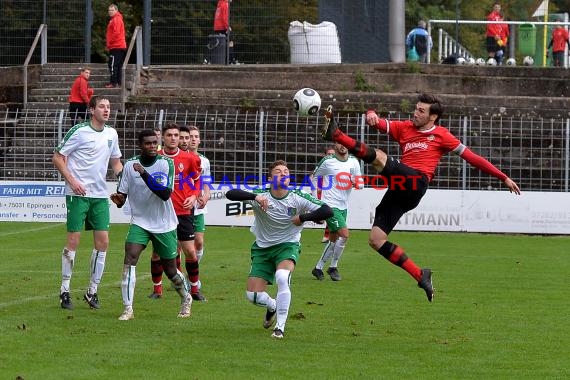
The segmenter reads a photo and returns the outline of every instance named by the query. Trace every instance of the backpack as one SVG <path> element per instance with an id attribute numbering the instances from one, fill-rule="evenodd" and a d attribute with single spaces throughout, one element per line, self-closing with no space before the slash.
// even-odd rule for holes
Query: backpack
<path id="1" fill-rule="evenodd" d="M 421 56 L 427 53 L 428 49 L 428 40 L 426 35 L 422 35 L 416 34 L 414 36 L 414 45 L 417 53 Z"/>

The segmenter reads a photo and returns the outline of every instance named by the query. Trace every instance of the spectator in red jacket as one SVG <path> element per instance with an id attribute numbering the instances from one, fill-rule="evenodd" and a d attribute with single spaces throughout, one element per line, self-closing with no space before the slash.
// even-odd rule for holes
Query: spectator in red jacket
<path id="1" fill-rule="evenodd" d="M 569 36 L 569 32 L 561 25 L 557 25 L 552 32 L 552 37 L 549 43 L 548 48 L 552 48 L 552 62 L 553 66 L 564 66 L 564 57 L 565 49 L 567 45 L 570 47 Z M 555 21 L 563 21 L 558 19 Z"/>
<path id="2" fill-rule="evenodd" d="M 110 82 L 104 87 L 109 88 L 118 87 L 122 82 L 122 67 L 126 54 L 126 45 L 125 28 L 122 14 L 119 11 L 117 5 L 111 4 L 108 8 L 108 12 L 110 19 L 106 33 L 106 48 L 109 53 L 109 59 L 108 64 L 110 72 Z"/>
<path id="3" fill-rule="evenodd" d="M 501 50 L 502 39 L 503 35 L 502 28 L 502 24 L 496 23 L 487 24 L 486 31 L 486 44 L 489 58 L 495 58 L 497 51 Z M 503 19 L 501 12 L 501 6 L 497 1 L 493 6 L 493 10 L 487 17 L 487 21 L 502 21 Z"/>
<path id="4" fill-rule="evenodd" d="M 89 87 L 89 80 L 91 71 L 89 67 L 83 67 L 81 70 L 79 75 L 72 84 L 70 94 L 68 99 L 69 103 L 69 114 L 73 121 L 73 126 L 80 120 L 89 118 L 89 114 L 87 111 L 88 104 L 94 92 L 93 88 Z"/>
<path id="5" fill-rule="evenodd" d="M 230 37 L 231 28 L 229 24 L 229 17 L 230 9 L 229 4 L 233 0 L 218 0 L 214 17 L 214 33 L 227 35 L 227 43 L 229 50 L 229 63 L 233 64 L 237 63 L 234 52 L 234 41 Z"/>

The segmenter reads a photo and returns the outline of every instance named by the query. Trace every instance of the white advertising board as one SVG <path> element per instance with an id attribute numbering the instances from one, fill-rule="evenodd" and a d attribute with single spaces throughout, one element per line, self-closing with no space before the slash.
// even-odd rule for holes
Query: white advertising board
<path id="1" fill-rule="evenodd" d="M 419 206 L 402 217 L 395 230 L 408 231 L 456 231 L 502 233 L 561 234 L 570 234 L 570 193 L 558 193 L 524 192 L 519 197 L 506 191 L 471 191 L 431 189 L 427 192 Z M 34 182 L 0 181 L 0 222 L 66 222 L 66 213 L 63 182 Z M 227 201 L 224 194 L 229 188 L 229 184 L 219 185 L 214 184 L 206 218 L 207 225 L 231 226 L 250 226 L 254 220 L 250 206 L 242 202 Z M 348 223 L 350 229 L 369 229 L 373 222 L 375 208 L 386 191 L 368 188 L 354 191 L 349 202 Z M 120 210 L 110 203 L 111 223 L 129 223 L 130 217 L 128 203 Z M 116 183 L 108 182 L 109 194 L 116 190 Z M 307 222 L 307 227 L 323 228 Z"/>

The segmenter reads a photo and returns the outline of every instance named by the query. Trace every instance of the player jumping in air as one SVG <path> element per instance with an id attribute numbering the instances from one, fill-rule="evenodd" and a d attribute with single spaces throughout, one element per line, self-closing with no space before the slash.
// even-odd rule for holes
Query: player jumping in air
<path id="1" fill-rule="evenodd" d="M 395 186 L 388 189 L 376 209 L 374 221 L 369 236 L 369 245 L 383 257 L 408 272 L 417 282 L 419 287 L 425 291 L 428 301 L 432 302 L 434 295 L 431 269 L 418 267 L 406 254 L 402 248 L 388 240 L 388 235 L 404 214 L 417 206 L 425 193 L 442 156 L 448 152 L 452 152 L 483 172 L 493 176 L 503 182 L 512 193 L 521 194 L 518 185 L 505 174 L 485 159 L 473 152 L 445 128 L 437 124 L 444 110 L 437 97 L 429 94 L 423 94 L 418 97 L 412 120 L 402 121 L 393 121 L 381 118 L 371 109 L 366 114 L 366 123 L 381 132 L 388 134 L 399 144 L 402 154 L 401 161 L 388 155 L 382 150 L 371 148 L 364 143 L 353 139 L 339 129 L 333 117 L 332 106 L 328 106 L 321 132 L 324 140 L 337 142 L 347 147 L 350 153 L 370 164 L 389 181 L 394 175 L 400 180 L 404 175 L 403 187 Z"/>

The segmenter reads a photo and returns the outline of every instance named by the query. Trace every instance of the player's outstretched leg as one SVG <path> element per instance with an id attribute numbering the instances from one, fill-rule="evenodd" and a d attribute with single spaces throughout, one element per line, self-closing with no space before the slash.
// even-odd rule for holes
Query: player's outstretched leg
<path id="1" fill-rule="evenodd" d="M 321 128 L 321 135 L 324 140 L 337 142 L 346 147 L 350 153 L 367 163 L 373 163 L 376 159 L 376 150 L 361 142 L 355 140 L 341 131 L 338 127 L 333 115 L 332 106 L 329 105 L 325 112 L 323 125 Z"/>
<path id="2" fill-rule="evenodd" d="M 418 283 L 418 287 L 422 288 L 425 292 L 428 300 L 430 302 L 432 302 L 434 295 L 434 291 L 431 278 L 432 274 L 432 273 L 431 269 L 425 268 L 421 270 L 421 278 L 419 282 Z"/>

